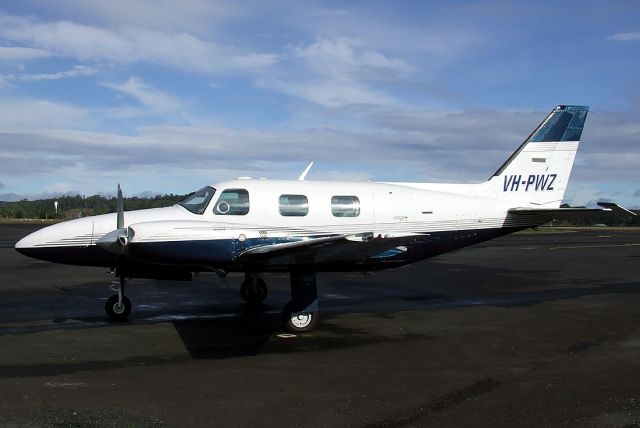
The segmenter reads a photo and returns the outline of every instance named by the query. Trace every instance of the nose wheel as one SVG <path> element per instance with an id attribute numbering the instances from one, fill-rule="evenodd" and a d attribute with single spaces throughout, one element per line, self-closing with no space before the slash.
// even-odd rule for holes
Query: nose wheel
<path id="1" fill-rule="evenodd" d="M 122 322 L 126 320 L 131 313 L 132 305 L 128 297 L 124 296 L 125 280 L 124 276 L 120 276 L 119 280 L 113 281 L 112 286 L 117 292 L 117 294 L 112 295 L 107 301 L 105 305 L 105 311 L 110 320 L 116 322 Z"/>
<path id="2" fill-rule="evenodd" d="M 123 295 L 121 300 L 119 294 L 114 294 L 108 299 L 106 303 L 105 308 L 106 313 L 111 320 L 115 322 L 122 322 L 127 319 L 131 312 L 132 306 L 130 301 L 128 297 L 124 296 Z"/>

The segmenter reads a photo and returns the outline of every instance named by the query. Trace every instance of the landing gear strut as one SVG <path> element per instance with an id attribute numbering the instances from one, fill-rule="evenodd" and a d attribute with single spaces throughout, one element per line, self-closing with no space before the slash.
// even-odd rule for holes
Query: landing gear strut
<path id="1" fill-rule="evenodd" d="M 316 276 L 314 271 L 294 270 L 290 274 L 292 300 L 284 306 L 282 313 L 282 321 L 286 330 L 293 333 L 302 333 L 309 332 L 315 329 L 319 321 L 319 316 L 317 296 Z"/>
<path id="2" fill-rule="evenodd" d="M 112 288 L 117 291 L 117 294 L 112 295 L 107 301 L 105 305 L 105 310 L 111 321 L 118 322 L 122 322 L 126 320 L 131 312 L 132 305 L 129 299 L 124 295 L 125 283 L 125 277 L 120 275 L 119 280 L 114 279 L 112 283 Z"/>
<path id="3" fill-rule="evenodd" d="M 261 274 L 255 274 L 245 273 L 245 279 L 241 285 L 240 292 L 242 299 L 247 303 L 251 305 L 257 305 L 263 302 L 266 297 L 268 292 L 266 284 Z"/>

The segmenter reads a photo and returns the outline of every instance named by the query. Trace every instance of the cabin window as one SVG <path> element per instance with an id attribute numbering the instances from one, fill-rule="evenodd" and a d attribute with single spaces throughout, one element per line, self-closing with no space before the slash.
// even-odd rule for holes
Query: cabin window
<path id="1" fill-rule="evenodd" d="M 360 212 L 360 202 L 357 196 L 333 196 L 331 199 L 331 207 L 333 216 L 338 217 L 355 217 L 359 216 Z"/>
<path id="2" fill-rule="evenodd" d="M 282 216 L 307 216 L 309 208 L 308 203 L 308 198 L 303 195 L 285 195 L 287 194 L 279 196 L 279 211 Z"/>
<path id="3" fill-rule="evenodd" d="M 219 215 L 246 215 L 249 211 L 250 206 L 249 201 L 249 194 L 247 190 L 243 189 L 227 189 L 222 192 L 213 209 L 214 214 Z"/>

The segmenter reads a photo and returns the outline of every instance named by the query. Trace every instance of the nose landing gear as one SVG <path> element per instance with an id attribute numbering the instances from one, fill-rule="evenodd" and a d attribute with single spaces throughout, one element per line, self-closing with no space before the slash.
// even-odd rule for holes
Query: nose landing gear
<path id="1" fill-rule="evenodd" d="M 110 320 L 116 322 L 122 322 L 126 320 L 131 312 L 132 306 L 129 298 L 124 295 L 125 284 L 125 280 L 124 276 L 120 276 L 119 280 L 114 280 L 112 283 L 112 288 L 118 293 L 111 296 L 107 301 L 105 305 L 105 311 Z"/>

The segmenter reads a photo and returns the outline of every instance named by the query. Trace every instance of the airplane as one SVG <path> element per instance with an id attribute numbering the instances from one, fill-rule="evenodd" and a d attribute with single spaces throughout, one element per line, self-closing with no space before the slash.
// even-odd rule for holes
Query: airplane
<path id="1" fill-rule="evenodd" d="M 368 272 L 402 266 L 558 219 L 609 215 L 630 216 L 636 215 L 613 203 L 599 203 L 600 208 L 560 208 L 588 112 L 588 106 L 560 105 L 551 111 L 539 125 L 487 181 L 471 184 L 392 182 L 341 182 L 304 180 L 312 164 L 295 180 L 276 180 L 240 178 L 203 187 L 172 207 L 124 212 L 121 188 L 118 184 L 116 213 L 81 218 L 52 225 L 26 236 L 14 245 L 17 251 L 30 257 L 58 263 L 112 268 L 114 275 L 112 287 L 117 292 L 106 301 L 105 310 L 111 321 L 125 321 L 130 314 L 132 305 L 125 293 L 125 282 L 132 278 L 191 280 L 195 272 L 214 272 L 222 276 L 232 271 L 246 274 L 240 289 L 241 298 L 249 304 L 260 305 L 268 292 L 263 273 L 289 272 L 291 299 L 282 310 L 283 328 L 294 333 L 310 332 L 318 325 L 319 313 L 316 272 Z"/>

